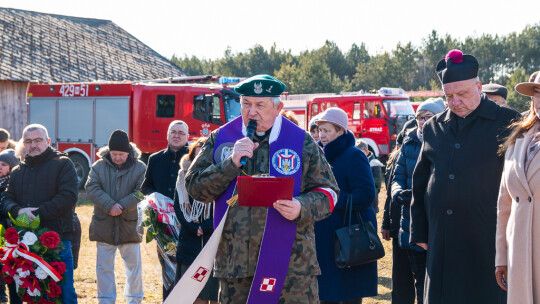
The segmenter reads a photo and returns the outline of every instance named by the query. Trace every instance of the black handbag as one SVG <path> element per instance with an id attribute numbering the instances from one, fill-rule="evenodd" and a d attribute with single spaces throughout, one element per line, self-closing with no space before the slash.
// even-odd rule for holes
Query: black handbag
<path id="1" fill-rule="evenodd" d="M 334 242 L 335 261 L 338 268 L 344 268 L 356 266 L 375 261 L 385 256 L 384 248 L 377 234 L 376 229 L 370 221 L 364 222 L 359 212 L 355 212 L 359 224 L 351 225 L 352 212 L 352 198 L 349 194 L 345 213 L 343 227 L 336 230 Z M 345 223 L 348 213 L 348 225 Z"/>

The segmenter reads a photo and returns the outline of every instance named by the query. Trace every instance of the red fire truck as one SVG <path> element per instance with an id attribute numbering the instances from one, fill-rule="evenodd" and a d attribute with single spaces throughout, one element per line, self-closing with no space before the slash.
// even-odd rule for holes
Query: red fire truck
<path id="1" fill-rule="evenodd" d="M 195 84 L 189 83 L 197 80 L 215 81 L 219 78 L 181 77 L 179 78 L 145 83 L 113 82 L 29 84 L 27 91 L 28 123 L 38 123 L 44 125 L 48 130 L 52 146 L 69 155 L 75 165 L 81 186 L 85 182 L 90 166 L 97 159 L 96 152 L 107 143 L 109 136 L 114 129 L 122 129 L 128 132 L 130 139 L 139 147 L 146 157 L 150 154 L 167 147 L 166 135 L 168 126 L 171 121 L 179 119 L 188 123 L 190 138 L 205 136 L 215 129 L 240 115 L 239 95 L 224 84 Z M 220 83 L 228 83 L 230 79 L 219 79 Z"/>
<path id="2" fill-rule="evenodd" d="M 393 88 L 382 88 L 376 92 L 368 93 L 359 92 L 338 94 L 282 95 L 285 105 L 283 110 L 292 110 L 301 121 L 301 125 L 307 129 L 309 121 L 316 115 L 331 107 L 338 107 L 344 110 L 349 116 L 348 129 L 354 133 L 355 137 L 364 139 L 369 145 L 371 151 L 378 157 L 385 160 L 395 145 L 395 140 L 406 121 L 414 117 L 414 111 L 409 101 L 409 97 L 405 95 L 403 89 Z"/>

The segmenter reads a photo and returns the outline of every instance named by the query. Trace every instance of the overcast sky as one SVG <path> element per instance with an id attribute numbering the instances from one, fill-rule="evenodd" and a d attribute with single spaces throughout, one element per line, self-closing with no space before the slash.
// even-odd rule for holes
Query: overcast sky
<path id="1" fill-rule="evenodd" d="M 164 56 L 170 58 L 173 54 L 215 59 L 222 56 L 228 45 L 234 52 L 245 51 L 258 43 L 267 49 L 276 42 L 278 49 L 291 50 L 294 54 L 321 47 L 326 40 L 334 41 L 345 53 L 353 43 L 365 43 L 372 54 L 391 49 L 399 42 L 410 42 L 419 46 L 434 28 L 441 36 L 447 33 L 456 38 L 463 38 L 467 36 L 480 36 L 485 33 L 504 35 L 513 32 L 520 32 L 528 25 L 540 23 L 540 0 L 489 1 L 463 0 L 441 1 L 434 0 L 416 1 L 392 0 L 354 0 L 308 1 L 286 0 L 267 1 L 247 0 L 236 1 L 192 0 L 131 0 L 90 0 L 86 1 L 72 0 L 0 0 L 0 7 L 15 8 L 55 14 L 110 20 Z"/>

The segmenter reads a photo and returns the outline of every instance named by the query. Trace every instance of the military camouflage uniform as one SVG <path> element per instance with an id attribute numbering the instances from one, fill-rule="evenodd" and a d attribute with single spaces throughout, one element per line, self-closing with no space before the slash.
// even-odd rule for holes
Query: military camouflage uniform
<path id="1" fill-rule="evenodd" d="M 337 184 L 330 167 L 320 149 L 307 132 L 303 142 L 302 161 L 302 182 L 300 196 L 295 198 L 301 203 L 301 211 L 297 223 L 297 229 L 286 280 L 281 296 L 280 303 L 318 303 L 318 289 L 316 277 L 320 272 L 315 249 L 314 222 L 325 218 L 331 214 L 329 198 L 321 192 L 309 192 L 319 187 L 331 188 L 338 194 Z M 267 208 L 243 207 L 236 205 L 229 209 L 215 261 L 215 276 L 220 278 L 221 298 L 222 303 L 245 303 L 249 294 L 249 290 L 256 268 L 267 215 Z M 187 173 L 186 186 L 189 193 L 194 199 L 205 202 L 211 202 L 220 196 L 237 176 L 242 175 L 242 170 L 233 164 L 231 156 L 219 164 L 213 164 L 213 151 L 218 129 L 212 133 Z M 253 142 L 258 142 L 259 146 L 243 168 L 247 175 L 269 174 L 269 131 L 266 135 L 262 140 L 256 136 Z"/>

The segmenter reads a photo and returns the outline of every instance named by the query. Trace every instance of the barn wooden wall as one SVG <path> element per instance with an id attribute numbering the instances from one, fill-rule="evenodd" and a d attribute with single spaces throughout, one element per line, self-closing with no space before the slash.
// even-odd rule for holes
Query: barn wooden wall
<path id="1" fill-rule="evenodd" d="M 11 138 L 18 140 L 22 135 L 22 131 L 27 123 L 27 116 L 26 93 L 28 82 L 17 82 L 2 80 L 0 83 L 0 128 L 3 128 L 7 130 L 11 133 Z"/>

